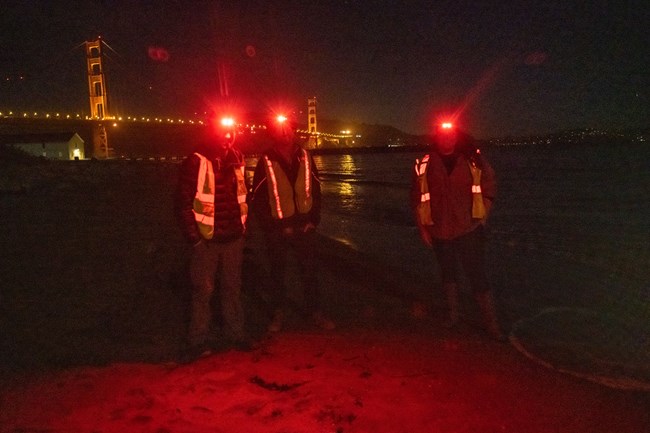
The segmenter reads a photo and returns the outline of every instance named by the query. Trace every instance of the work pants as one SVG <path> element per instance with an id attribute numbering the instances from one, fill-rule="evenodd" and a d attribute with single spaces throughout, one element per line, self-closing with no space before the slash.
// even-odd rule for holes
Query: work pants
<path id="1" fill-rule="evenodd" d="M 484 259 L 486 240 L 484 225 L 479 225 L 476 229 L 466 234 L 454 239 L 448 240 L 434 239 L 433 248 L 440 268 L 443 287 L 459 283 L 459 275 L 462 269 L 470 282 L 471 290 L 476 294 L 485 293 L 491 290 L 487 277 L 485 269 L 485 257 Z"/>
<path id="2" fill-rule="evenodd" d="M 286 280 L 287 264 L 291 252 L 295 258 L 303 290 L 304 306 L 305 312 L 309 314 L 319 311 L 320 305 L 320 292 L 317 277 L 317 270 L 315 250 L 316 232 L 312 230 L 306 233 L 299 231 L 295 231 L 291 234 L 286 234 L 279 230 L 273 230 L 266 233 L 267 239 L 267 249 L 270 267 L 270 281 L 273 285 L 270 289 L 271 305 L 274 310 L 283 310 L 288 302 Z"/>
<path id="3" fill-rule="evenodd" d="M 211 299 L 215 289 L 215 282 L 217 277 L 219 278 L 221 311 L 224 323 L 226 337 L 234 339 L 242 339 L 244 332 L 244 315 L 241 300 L 241 272 L 243 259 L 244 237 L 232 241 L 223 243 L 205 241 L 193 248 L 190 266 L 190 275 L 193 287 L 191 304 L 192 308 L 188 336 L 190 344 L 196 345 L 205 343 L 210 332 L 212 318 Z"/>

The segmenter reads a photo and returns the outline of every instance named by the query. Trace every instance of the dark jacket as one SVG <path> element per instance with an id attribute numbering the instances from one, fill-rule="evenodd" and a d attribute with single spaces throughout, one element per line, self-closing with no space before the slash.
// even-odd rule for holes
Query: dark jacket
<path id="1" fill-rule="evenodd" d="M 442 156 L 432 147 L 426 173 L 430 197 L 431 213 L 434 226 L 428 226 L 432 237 L 439 239 L 453 239 L 474 230 L 480 224 L 485 222 L 496 194 L 496 181 L 494 171 L 488 162 L 475 147 L 467 145 L 457 146 L 457 151 L 451 156 Z M 472 189 L 473 178 L 468 163 L 472 159 L 481 170 L 481 187 L 483 200 L 487 213 L 486 218 L 479 220 L 472 218 L 472 204 L 473 200 Z M 415 170 L 412 170 L 411 206 L 414 211 L 421 198 Z"/>
<path id="2" fill-rule="evenodd" d="M 224 154 L 220 154 L 214 149 L 206 146 L 195 150 L 212 162 L 215 175 L 215 220 L 214 235 L 211 241 L 222 242 L 230 241 L 241 237 L 244 231 L 241 219 L 240 208 L 237 197 L 237 179 L 234 170 L 239 170 L 243 164 L 243 157 L 236 149 L 230 149 Z M 176 194 L 175 209 L 181 230 L 186 239 L 194 244 L 202 239 L 197 226 L 193 212 L 193 204 L 197 186 L 197 178 L 200 165 L 200 158 L 194 153 L 183 161 L 180 168 L 179 175 L 178 189 Z"/>
<path id="3" fill-rule="evenodd" d="M 318 177 L 318 171 L 311 155 L 309 155 L 311 164 L 312 180 L 312 192 L 313 201 L 311 209 L 308 213 L 302 214 L 296 213 L 290 217 L 279 220 L 273 219 L 269 200 L 268 182 L 264 160 L 262 156 L 257 163 L 253 179 L 251 202 L 252 209 L 259 221 L 262 229 L 268 231 L 285 227 L 302 228 L 308 223 L 312 223 L 315 227 L 320 223 L 321 200 L 321 194 L 320 181 Z M 277 161 L 282 168 L 291 184 L 295 185 L 298 174 L 302 149 L 298 147 L 292 157 L 290 165 L 273 150 L 266 153 L 266 156 L 272 161 Z"/>

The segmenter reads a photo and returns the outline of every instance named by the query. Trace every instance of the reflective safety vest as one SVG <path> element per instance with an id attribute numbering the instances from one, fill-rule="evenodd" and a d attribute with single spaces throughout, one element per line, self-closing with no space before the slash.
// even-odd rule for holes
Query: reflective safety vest
<path id="1" fill-rule="evenodd" d="M 419 225 L 428 226 L 433 225 L 433 222 L 431 214 L 430 197 L 426 175 L 426 171 L 429 160 L 429 155 L 427 154 L 420 160 L 416 159 L 415 167 L 420 193 L 420 200 L 416 207 L 416 218 Z"/>
<path id="2" fill-rule="evenodd" d="M 312 173 L 311 162 L 307 151 L 303 149 L 298 172 L 298 175 L 294 185 L 291 185 L 286 174 L 277 161 L 272 161 L 266 156 L 264 156 L 271 212 L 274 219 L 282 219 L 290 217 L 296 213 L 301 214 L 306 214 L 311 210 L 313 201 L 312 192 Z"/>
<path id="3" fill-rule="evenodd" d="M 197 184 L 195 196 L 193 203 L 193 211 L 198 228 L 201 235 L 204 239 L 212 239 L 214 235 L 215 181 L 214 171 L 212 162 L 199 153 L 194 153 L 200 158 L 200 164 L 197 177 Z M 240 211 L 242 225 L 245 225 L 248 210 L 246 202 L 246 193 L 247 191 L 244 179 L 244 168 L 242 165 L 241 169 L 235 169 L 235 173 L 237 180 L 237 195 Z"/>
<path id="4" fill-rule="evenodd" d="M 420 225 L 433 225 L 433 221 L 431 216 L 430 197 L 426 175 L 426 172 L 429 160 L 429 155 L 425 155 L 421 161 L 416 159 L 415 167 L 420 193 L 420 201 L 416 207 L 416 217 Z M 472 218 L 479 219 L 485 218 L 486 212 L 481 189 L 481 170 L 473 159 L 469 159 L 468 163 L 472 178 Z"/>

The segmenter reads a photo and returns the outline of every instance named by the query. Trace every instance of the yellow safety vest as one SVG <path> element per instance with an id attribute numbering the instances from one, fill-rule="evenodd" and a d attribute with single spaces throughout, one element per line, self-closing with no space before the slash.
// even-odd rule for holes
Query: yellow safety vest
<path id="1" fill-rule="evenodd" d="M 200 160 L 195 197 L 193 203 L 193 211 L 198 228 L 202 237 L 206 239 L 212 239 L 214 232 L 214 210 L 215 188 L 215 180 L 212 162 L 202 155 L 195 152 Z M 235 173 L 237 180 L 237 196 L 240 209 L 241 222 L 244 227 L 247 218 L 248 208 L 246 202 L 247 189 L 245 184 L 244 175 L 244 166 L 239 169 L 235 169 Z"/>
<path id="2" fill-rule="evenodd" d="M 420 201 L 416 207 L 416 217 L 420 225 L 433 225 L 433 221 L 431 216 L 430 197 L 426 176 L 426 172 L 429 160 L 429 155 L 425 155 L 421 161 L 416 159 L 415 169 L 420 192 Z M 473 179 L 472 186 L 472 218 L 479 219 L 483 219 L 486 215 L 486 211 L 482 196 L 481 183 L 481 170 L 472 159 L 467 162 Z"/>
<path id="3" fill-rule="evenodd" d="M 287 176 L 277 161 L 271 161 L 266 155 L 264 157 L 269 195 L 269 201 L 273 219 L 283 219 L 294 215 L 296 211 L 300 214 L 306 214 L 311 210 L 313 202 L 312 191 L 312 175 L 311 162 L 307 151 L 303 149 L 303 156 L 300 160 L 298 175 L 295 184 L 291 185 Z"/>

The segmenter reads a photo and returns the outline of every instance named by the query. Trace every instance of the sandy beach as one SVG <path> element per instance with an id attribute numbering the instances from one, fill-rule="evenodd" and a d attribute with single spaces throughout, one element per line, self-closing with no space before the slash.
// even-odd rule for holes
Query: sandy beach
<path id="1" fill-rule="evenodd" d="M 247 241 L 243 293 L 250 331 L 260 342 L 260 348 L 243 353 L 226 346 L 216 353 L 188 364 L 177 363 L 187 317 L 186 248 L 172 216 L 172 193 L 177 179 L 175 162 L 82 161 L 70 163 L 4 164 L 0 176 L 0 217 L 3 222 L 0 297 L 0 433 L 55 432 L 243 432 L 372 432 L 376 433 L 421 432 L 601 432 L 638 433 L 650 430 L 650 392 L 610 388 L 531 361 L 511 344 L 492 341 L 480 329 L 478 317 L 469 315 L 458 330 L 444 330 L 442 304 L 421 304 L 407 287 L 415 282 L 385 264 L 378 264 L 333 239 L 323 238 L 319 248 L 320 276 L 327 309 L 338 325 L 334 331 L 319 331 L 297 313 L 289 318 L 287 329 L 271 337 L 263 333 L 270 315 L 258 282 L 265 275 L 261 242 L 253 223 Z M 297 289 L 293 296 L 300 303 Z"/>

